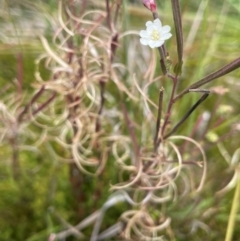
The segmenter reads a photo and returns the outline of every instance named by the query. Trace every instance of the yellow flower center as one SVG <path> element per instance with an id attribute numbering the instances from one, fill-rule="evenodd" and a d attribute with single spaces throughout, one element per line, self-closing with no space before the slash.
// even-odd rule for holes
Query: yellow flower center
<path id="1" fill-rule="evenodd" d="M 151 39 L 155 41 L 159 40 L 160 39 L 160 35 L 158 31 L 157 30 L 153 30 L 151 34 Z"/>

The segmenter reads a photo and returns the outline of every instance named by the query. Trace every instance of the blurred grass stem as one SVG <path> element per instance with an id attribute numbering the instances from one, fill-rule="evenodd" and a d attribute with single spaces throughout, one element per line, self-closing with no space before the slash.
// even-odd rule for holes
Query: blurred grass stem
<path id="1" fill-rule="evenodd" d="M 232 241 L 232 237 L 234 232 L 236 218 L 239 206 L 240 194 L 240 179 L 239 179 L 236 186 L 235 190 L 234 197 L 231 209 L 231 212 L 229 218 L 228 225 L 226 233 L 225 241 Z"/>

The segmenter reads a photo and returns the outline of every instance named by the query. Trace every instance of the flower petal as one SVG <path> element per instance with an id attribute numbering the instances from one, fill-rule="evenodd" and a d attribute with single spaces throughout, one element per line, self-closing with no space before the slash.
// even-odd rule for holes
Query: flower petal
<path id="1" fill-rule="evenodd" d="M 155 47 L 159 47 L 163 45 L 164 41 L 165 40 L 158 40 L 160 41 L 156 41 L 155 46 Z"/>
<path id="2" fill-rule="evenodd" d="M 153 24 L 153 22 L 149 21 L 146 22 L 146 27 L 152 26 Z"/>
<path id="3" fill-rule="evenodd" d="M 166 33 L 161 35 L 161 40 L 166 40 L 172 37 L 172 34 L 170 33 Z"/>
<path id="4" fill-rule="evenodd" d="M 141 30 L 140 33 L 139 33 L 142 38 L 148 38 L 149 37 L 149 33 L 145 30 Z"/>
<path id="5" fill-rule="evenodd" d="M 162 28 L 162 24 L 160 20 L 161 19 L 156 18 L 158 19 L 155 19 L 153 23 L 154 23 L 154 25 L 158 28 Z"/>
<path id="6" fill-rule="evenodd" d="M 149 40 L 142 38 L 140 38 L 140 43 L 143 45 L 148 45 L 149 41 Z"/>
<path id="7" fill-rule="evenodd" d="M 149 41 L 148 42 L 148 43 L 151 48 L 155 48 L 156 46 L 156 41 L 151 40 Z"/>
<path id="8" fill-rule="evenodd" d="M 155 19 L 153 22 L 149 21 L 146 22 L 146 30 L 141 30 L 139 33 L 140 37 L 140 43 L 143 45 L 148 45 L 152 48 L 157 48 L 163 45 L 165 40 L 169 39 L 172 35 L 170 32 L 171 28 L 169 25 L 162 26 L 160 19 Z M 160 38 L 159 40 L 157 36 L 159 33 Z"/>
<path id="9" fill-rule="evenodd" d="M 166 25 L 162 27 L 161 32 L 163 34 L 169 32 L 170 32 L 171 28 L 170 26 Z"/>
<path id="10" fill-rule="evenodd" d="M 150 35 L 152 31 L 156 29 L 156 25 L 155 27 L 153 24 L 146 27 L 148 28 L 146 30 L 149 34 Z"/>

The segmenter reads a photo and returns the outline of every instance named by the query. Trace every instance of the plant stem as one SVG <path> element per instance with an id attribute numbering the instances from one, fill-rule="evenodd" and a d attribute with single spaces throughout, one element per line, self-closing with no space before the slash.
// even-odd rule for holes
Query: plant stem
<path id="1" fill-rule="evenodd" d="M 106 8 L 107 18 L 107 22 L 108 28 L 112 31 L 111 16 L 111 12 L 110 7 L 109 0 L 106 0 Z"/>
<path id="2" fill-rule="evenodd" d="M 158 146 L 157 144 L 158 142 L 158 138 L 160 127 L 161 118 L 162 112 L 163 94 L 164 89 L 162 88 L 160 88 L 159 93 L 159 97 L 158 112 L 156 127 L 156 131 L 154 139 L 154 152 L 155 154 Z"/>
<path id="3" fill-rule="evenodd" d="M 36 115 L 37 114 L 42 110 L 48 106 L 55 98 L 57 95 L 56 91 L 55 93 L 54 91 L 53 94 L 49 97 L 50 98 L 46 100 L 43 104 L 39 106 L 39 108 L 32 112 L 32 116 Z"/>
<path id="4" fill-rule="evenodd" d="M 25 107 L 22 112 L 18 115 L 17 119 L 19 123 L 23 121 L 22 120 L 24 116 L 28 111 L 29 109 L 36 100 L 42 95 L 45 90 L 45 86 L 42 86 L 40 90 L 35 94 L 31 100 Z"/>
<path id="5" fill-rule="evenodd" d="M 134 129 L 133 124 L 128 115 L 128 113 L 126 107 L 124 103 L 121 103 L 121 105 L 123 113 L 124 118 L 130 135 L 132 142 L 134 150 L 135 157 L 136 159 L 135 158 L 135 163 L 134 163 L 137 168 L 139 165 L 140 149 L 140 148 L 138 144 L 136 134 Z"/>
<path id="6" fill-rule="evenodd" d="M 160 66 L 164 75 L 166 75 L 168 71 L 167 72 L 166 61 L 167 52 L 165 44 L 165 42 L 162 46 L 158 47 L 158 50 L 161 58 L 160 61 Z M 159 19 L 159 15 L 155 12 L 153 12 L 153 16 L 154 20 L 157 19 Z"/>
<path id="7" fill-rule="evenodd" d="M 209 93 L 210 92 L 206 92 L 190 109 L 184 116 L 173 128 L 170 132 L 163 137 L 163 139 L 165 139 L 172 135 L 172 134 L 178 130 L 178 129 L 185 121 L 198 106 L 208 97 Z"/>
<path id="8" fill-rule="evenodd" d="M 238 209 L 239 205 L 240 193 L 240 178 L 237 183 L 237 185 L 235 189 L 234 197 L 230 214 L 228 224 L 225 240 L 226 241 L 231 241 L 232 239 L 235 223 L 236 216 Z"/>
<path id="9" fill-rule="evenodd" d="M 105 95 L 104 97 L 105 89 L 105 82 L 101 80 L 99 83 L 100 87 L 100 94 L 101 98 L 99 112 L 98 110 L 98 115 L 96 123 L 95 130 L 97 132 L 99 132 L 101 128 L 100 117 L 102 113 L 103 108 L 105 101 Z"/>
<path id="10" fill-rule="evenodd" d="M 177 85 L 178 79 L 178 77 L 177 76 L 173 76 L 169 74 L 168 75 L 173 81 L 173 85 L 170 99 L 168 105 L 167 112 L 164 119 L 164 123 L 162 129 L 162 136 L 163 136 L 167 125 L 169 121 L 170 115 L 171 117 L 172 107 L 174 103 L 174 97 Z"/>

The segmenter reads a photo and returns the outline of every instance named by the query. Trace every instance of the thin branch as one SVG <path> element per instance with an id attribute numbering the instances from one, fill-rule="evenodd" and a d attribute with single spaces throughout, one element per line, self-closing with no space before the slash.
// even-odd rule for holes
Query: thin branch
<path id="1" fill-rule="evenodd" d="M 90 241 L 95 241 L 100 240 L 102 239 L 98 239 L 100 228 L 107 210 L 116 204 L 119 203 L 126 201 L 126 196 L 121 193 L 117 193 L 117 192 L 110 197 L 109 198 L 104 204 L 101 209 L 101 211 L 99 215 L 96 219 L 93 230 L 91 236 Z M 121 228 L 123 228 L 123 225 L 121 225 Z"/>
<path id="2" fill-rule="evenodd" d="M 57 94 L 55 91 L 46 102 L 45 102 L 40 106 L 39 107 L 39 108 L 34 111 L 33 111 L 32 115 L 34 116 L 35 115 L 48 106 L 55 98 Z"/>
<path id="3" fill-rule="evenodd" d="M 107 20 L 107 24 L 110 30 L 112 30 L 111 19 L 111 12 L 110 7 L 109 0 L 106 0 L 106 8 L 107 18 L 106 16 Z"/>
<path id="4" fill-rule="evenodd" d="M 201 79 L 188 87 L 178 95 L 175 97 L 174 101 L 175 101 L 183 96 L 188 93 L 190 89 L 196 89 L 202 86 L 203 85 L 208 83 L 214 80 L 231 72 L 240 67 L 240 58 L 237 58 L 237 59 L 228 64 L 216 71 Z"/>
<path id="5" fill-rule="evenodd" d="M 173 15 L 175 27 L 177 44 L 178 58 L 178 63 L 175 72 L 176 74 L 181 73 L 182 62 L 183 54 L 183 38 L 182 23 L 180 5 L 179 0 L 171 0 L 172 4 Z"/>
<path id="6" fill-rule="evenodd" d="M 67 231 L 77 238 L 80 239 L 80 240 L 84 238 L 84 236 L 82 232 L 79 232 L 81 231 L 77 229 L 76 226 L 74 226 L 67 222 L 58 212 L 54 210 L 53 215 L 54 213 L 54 215 L 60 222 L 64 227 L 65 228 L 69 229 L 65 231 L 65 232 Z M 58 238 L 60 238 L 59 236 Z"/>
<path id="7" fill-rule="evenodd" d="M 121 221 L 117 223 L 108 228 L 98 235 L 97 240 L 98 241 L 102 240 L 106 240 L 117 236 L 118 234 L 122 232 L 125 226 L 125 224 Z"/>
<path id="8" fill-rule="evenodd" d="M 163 139 L 166 139 L 178 130 L 178 129 L 186 120 L 197 107 L 209 96 L 210 92 L 209 90 L 207 93 L 203 94 L 203 95 L 190 109 L 178 123 L 174 126 L 172 130 L 163 137 Z"/>
<path id="9" fill-rule="evenodd" d="M 162 129 L 161 133 L 162 131 L 162 137 L 164 134 L 164 132 L 167 125 L 169 121 L 169 119 L 171 115 L 172 109 L 174 102 L 174 97 L 177 85 L 178 79 L 178 77 L 176 76 L 168 75 L 173 81 L 173 85 L 171 94 L 168 106 L 166 115 L 165 116 L 163 125 Z"/>
<path id="10" fill-rule="evenodd" d="M 104 92 L 105 94 L 105 82 L 101 80 L 99 83 L 100 87 L 100 94 L 101 98 L 99 112 L 98 110 L 98 115 L 96 123 L 95 130 L 97 132 L 99 132 L 101 128 L 100 117 L 102 113 L 103 108 L 105 101 Z"/>
<path id="11" fill-rule="evenodd" d="M 18 115 L 17 121 L 20 123 L 22 121 L 23 117 L 28 111 L 29 109 L 36 100 L 43 94 L 45 90 L 45 86 L 42 86 L 40 90 L 35 94 L 31 100 L 25 107 L 22 112 Z"/>
<path id="12" fill-rule="evenodd" d="M 138 161 L 140 154 L 140 150 L 137 140 L 136 135 L 134 130 L 133 125 L 128 115 L 126 107 L 124 103 L 121 103 L 122 108 L 124 117 L 130 134 L 131 138 L 133 143 L 134 151 L 137 161 Z M 137 166 L 140 164 L 136 163 L 134 164 Z"/>
<path id="13" fill-rule="evenodd" d="M 119 14 L 120 9 L 122 4 L 122 0 L 117 0 L 119 1 L 116 1 L 117 6 L 114 17 L 114 24 L 116 25 Z"/>
<path id="14" fill-rule="evenodd" d="M 82 221 L 78 224 L 75 226 L 64 231 L 60 232 L 56 234 L 52 233 L 49 238 L 48 240 L 50 241 L 59 240 L 63 240 L 70 236 L 74 235 L 76 234 L 76 230 L 80 231 L 86 227 L 87 227 L 95 221 L 101 213 L 101 211 L 99 210 L 97 210 Z"/>
<path id="15" fill-rule="evenodd" d="M 157 147 L 157 143 L 160 127 L 161 118 L 162 114 L 162 109 L 163 97 L 163 93 L 164 89 L 162 87 L 159 92 L 159 98 L 158 109 L 158 113 L 156 125 L 156 131 L 154 139 L 154 153 L 156 153 Z"/>
<path id="16" fill-rule="evenodd" d="M 160 66 L 163 73 L 165 75 L 167 74 L 166 59 L 167 53 L 165 44 L 165 42 L 162 46 L 158 47 L 158 50 L 161 58 L 160 61 Z M 155 12 L 153 12 L 153 18 L 155 19 L 159 19 L 159 17 L 157 13 Z"/>
<path id="17" fill-rule="evenodd" d="M 113 61 L 117 47 L 118 47 L 118 33 L 116 33 L 112 36 L 111 43 L 111 48 L 110 46 L 111 50 L 111 55 L 110 59 L 112 63 Z"/>

